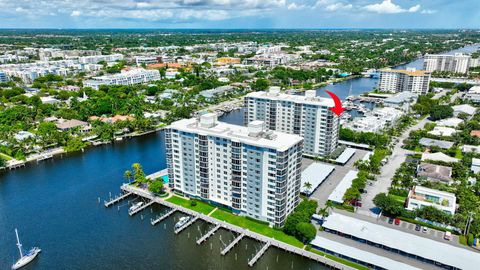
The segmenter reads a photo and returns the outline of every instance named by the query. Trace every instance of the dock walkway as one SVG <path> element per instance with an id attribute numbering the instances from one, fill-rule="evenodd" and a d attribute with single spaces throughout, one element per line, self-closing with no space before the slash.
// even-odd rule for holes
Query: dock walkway
<path id="1" fill-rule="evenodd" d="M 170 210 L 166 213 L 155 219 L 151 219 L 151 222 L 152 226 L 153 226 L 157 224 L 168 217 L 176 211 L 176 209 L 172 209 Z"/>
<path id="2" fill-rule="evenodd" d="M 212 235 L 221 227 L 220 225 L 216 225 L 214 228 L 209 231 L 203 236 L 199 239 L 197 240 L 197 244 L 199 245 L 205 241 Z"/>
<path id="3" fill-rule="evenodd" d="M 107 206 L 107 208 L 112 205 L 124 199 L 132 194 L 131 192 L 126 192 L 126 193 L 120 196 L 118 196 L 114 198 L 109 201 L 105 201 L 104 204 L 106 208 Z"/>
<path id="4" fill-rule="evenodd" d="M 240 241 L 245 235 L 246 234 L 242 233 L 240 235 L 235 238 L 232 242 L 221 251 L 221 255 L 226 255 L 239 241 L 240 243 Z"/>
<path id="5" fill-rule="evenodd" d="M 199 216 L 195 216 L 194 218 L 189 220 L 186 224 L 179 228 L 174 231 L 176 235 L 177 234 L 178 234 L 185 229 L 195 222 L 198 218 L 199 220 Z"/>
<path id="6" fill-rule="evenodd" d="M 132 211 L 129 211 L 129 215 L 132 216 L 146 208 L 152 205 L 154 205 L 152 204 L 156 202 L 153 200 L 151 200 L 151 201 Z"/>
<path id="7" fill-rule="evenodd" d="M 336 269 L 349 270 L 355 270 L 355 268 L 345 265 L 318 254 L 307 251 L 301 248 L 296 247 L 266 236 L 256 233 L 235 225 L 219 220 L 197 212 L 166 201 L 145 190 L 127 185 L 122 185 L 121 189 L 123 190 L 154 201 L 162 205 L 195 217 L 200 218 L 207 222 L 220 225 L 223 228 L 246 236 L 264 243 L 270 243 L 270 245 L 294 254 L 305 257 Z"/>
<path id="8" fill-rule="evenodd" d="M 248 263 L 248 264 L 251 268 L 258 260 L 266 251 L 271 244 L 268 241 L 260 250 Z"/>

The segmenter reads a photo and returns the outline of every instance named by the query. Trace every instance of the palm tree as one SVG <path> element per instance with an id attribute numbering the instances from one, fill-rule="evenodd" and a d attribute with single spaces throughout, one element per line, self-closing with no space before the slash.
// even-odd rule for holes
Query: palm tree
<path id="1" fill-rule="evenodd" d="M 123 173 L 125 174 L 123 175 L 125 179 L 129 182 L 131 181 L 132 177 L 132 172 L 131 170 L 127 170 Z"/>
<path id="2" fill-rule="evenodd" d="M 312 189 L 312 184 L 309 182 L 305 182 L 304 185 L 304 187 L 307 191 L 310 191 L 311 187 Z M 306 192 L 308 193 L 310 192 Z"/>

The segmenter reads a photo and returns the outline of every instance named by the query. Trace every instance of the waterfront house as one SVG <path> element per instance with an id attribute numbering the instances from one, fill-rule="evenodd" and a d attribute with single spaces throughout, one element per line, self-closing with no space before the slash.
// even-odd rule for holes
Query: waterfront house
<path id="1" fill-rule="evenodd" d="M 86 122 L 74 119 L 69 120 L 59 119 L 56 125 L 57 127 L 60 131 L 67 131 L 72 129 L 79 128 L 81 132 L 88 132 L 92 130 L 92 128 L 90 124 Z"/>

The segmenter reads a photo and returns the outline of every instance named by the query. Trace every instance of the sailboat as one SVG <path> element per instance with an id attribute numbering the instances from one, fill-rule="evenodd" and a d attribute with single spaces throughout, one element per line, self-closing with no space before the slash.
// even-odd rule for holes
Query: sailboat
<path id="1" fill-rule="evenodd" d="M 28 264 L 35 259 L 36 256 L 41 252 L 41 248 L 35 247 L 31 248 L 29 252 L 25 254 L 24 254 L 22 250 L 22 246 L 20 242 L 17 229 L 15 229 L 16 236 L 17 240 L 17 246 L 19 250 L 20 256 L 16 263 L 12 265 L 12 269 L 14 270 L 19 269 Z"/>

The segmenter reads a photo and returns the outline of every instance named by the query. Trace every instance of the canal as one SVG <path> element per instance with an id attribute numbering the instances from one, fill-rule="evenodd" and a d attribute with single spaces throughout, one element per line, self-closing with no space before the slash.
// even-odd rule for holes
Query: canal
<path id="1" fill-rule="evenodd" d="M 230 270 L 247 269 L 247 262 L 260 247 L 260 243 L 247 239 L 242 240 L 234 249 L 225 256 L 220 256 L 220 248 L 234 237 L 231 233 L 221 229 L 201 246 L 197 246 L 195 239 L 208 229 L 206 224 L 197 222 L 179 235 L 173 234 L 173 225 L 179 217 L 178 212 L 155 227 L 150 225 L 150 219 L 162 211 L 161 206 L 156 206 L 133 217 L 128 217 L 126 201 L 108 209 L 97 202 L 97 198 L 107 199 L 110 192 L 117 195 L 120 186 L 124 181 L 121 177 L 133 162 L 140 162 L 147 174 L 166 167 L 163 131 L 148 135 L 118 143 L 90 148 L 84 153 L 75 153 L 29 165 L 25 168 L 7 172 L 0 172 L 0 269 L 9 269 L 18 256 L 15 241 L 14 229 L 18 228 L 25 248 L 37 245 L 43 250 L 38 259 L 24 269 L 30 270 L 73 269 L 222 269 Z M 271 247 L 264 256 L 255 264 L 254 269 L 328 269 L 323 266 L 309 260 L 283 252 Z M 358 78 L 319 88 L 317 94 L 324 96 L 326 88 L 343 99 L 350 95 L 358 95 L 374 88 L 378 80 L 367 78 Z M 238 110 L 222 116 L 221 121 L 237 124 L 243 124 L 243 110 Z M 462 51 L 472 52 L 474 46 L 470 46 Z M 411 64 L 419 65 L 419 59 Z"/>

